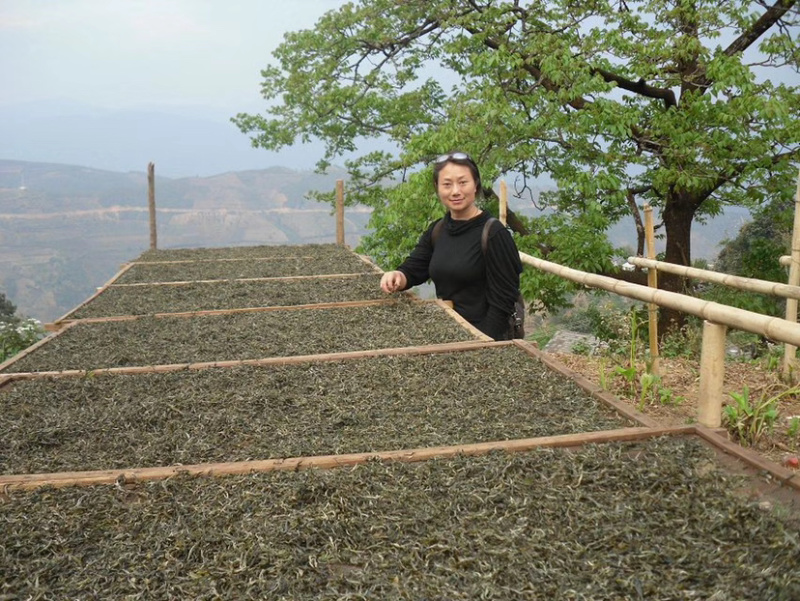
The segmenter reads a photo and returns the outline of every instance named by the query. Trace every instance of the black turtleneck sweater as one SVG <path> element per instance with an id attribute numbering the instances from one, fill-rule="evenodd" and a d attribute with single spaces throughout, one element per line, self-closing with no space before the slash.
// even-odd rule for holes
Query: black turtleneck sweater
<path id="1" fill-rule="evenodd" d="M 452 301 L 455 310 L 469 322 L 493 339 L 503 339 L 508 331 L 508 317 L 513 313 L 515 302 L 519 292 L 519 275 L 522 270 L 519 254 L 510 232 L 498 221 L 491 226 L 485 256 L 481 247 L 481 236 L 484 225 L 490 217 L 488 213 L 484 212 L 472 219 L 464 221 L 451 219 L 449 212 L 444 218 L 444 224 L 434 245 L 432 241 L 432 232 L 436 222 L 432 223 L 422 235 L 413 251 L 398 269 L 406 276 L 409 288 L 423 283 L 431 279 L 435 285 L 437 297 Z"/>

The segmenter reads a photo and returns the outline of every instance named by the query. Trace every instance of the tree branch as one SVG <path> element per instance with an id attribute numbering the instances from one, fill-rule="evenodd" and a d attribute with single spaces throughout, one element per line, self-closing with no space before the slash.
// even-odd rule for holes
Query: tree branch
<path id="1" fill-rule="evenodd" d="M 797 0 L 777 0 L 775 4 L 768 9 L 753 25 L 749 30 L 744 32 L 725 49 L 725 54 L 731 56 L 745 50 L 787 13 L 797 2 Z"/>
<path id="2" fill-rule="evenodd" d="M 776 0 L 775 4 L 768 8 L 766 12 L 753 24 L 751 28 L 744 32 L 725 49 L 724 53 L 729 56 L 742 52 L 748 48 L 760 37 L 781 19 L 791 8 L 797 4 L 798 0 Z M 694 85 L 698 88 L 704 89 L 708 87 L 711 82 L 704 72 L 698 79 Z"/>
<path id="3" fill-rule="evenodd" d="M 673 91 L 669 89 L 660 88 L 648 85 L 643 78 L 636 83 L 628 79 L 600 68 L 591 68 L 592 72 L 601 76 L 605 81 L 616 83 L 618 87 L 642 96 L 663 100 L 665 109 L 672 107 L 677 106 L 677 100 Z"/>

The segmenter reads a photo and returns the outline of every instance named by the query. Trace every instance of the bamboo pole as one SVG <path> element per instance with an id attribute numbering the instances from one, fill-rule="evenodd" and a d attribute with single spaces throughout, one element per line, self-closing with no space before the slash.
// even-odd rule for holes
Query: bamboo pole
<path id="1" fill-rule="evenodd" d="M 591 274 L 540 259 L 524 253 L 520 252 L 522 262 L 544 271 L 583 285 L 603 289 L 619 295 L 649 303 L 651 302 L 697 316 L 712 322 L 765 336 L 773 340 L 800 346 L 800 324 L 789 322 L 781 318 L 764 316 L 760 314 L 664 290 L 653 291 L 647 287 L 596 274 Z"/>
<path id="2" fill-rule="evenodd" d="M 507 226 L 508 204 L 508 198 L 507 185 L 505 180 L 501 180 L 500 183 L 499 208 L 499 219 L 505 227 Z"/>
<path id="3" fill-rule="evenodd" d="M 791 262 L 789 268 L 788 285 L 793 286 L 800 286 L 800 173 L 799 171 L 795 200 L 795 209 L 791 249 Z M 790 383 L 795 381 L 795 362 L 797 345 L 787 343 L 784 348 L 784 356 L 783 375 Z M 798 299 L 788 299 L 786 303 L 786 320 L 793 323 L 797 323 Z"/>
<path id="4" fill-rule="evenodd" d="M 336 181 L 336 234 L 337 244 L 341 246 L 345 246 L 344 223 L 344 181 L 340 179 Z"/>
<path id="5" fill-rule="evenodd" d="M 648 303 L 648 324 L 650 359 L 648 366 L 650 373 L 656 376 L 660 376 L 660 372 L 658 338 L 658 306 L 654 303 Z M 655 242 L 653 216 L 653 209 L 648 203 L 644 208 L 646 235 L 646 243 L 647 247 L 646 251 L 648 259 L 655 259 L 656 254 L 655 249 Z M 648 286 L 653 289 L 658 290 L 657 279 L 657 270 L 651 267 L 648 271 Z"/>
<path id="6" fill-rule="evenodd" d="M 530 451 L 537 448 L 565 448 L 593 444 L 635 441 L 670 435 L 676 436 L 693 434 L 694 426 L 650 428 L 638 427 L 596 432 L 465 444 L 458 445 L 345 454 L 234 462 L 75 472 L 0 475 L 0 490 L 16 490 L 33 489 L 43 486 L 57 487 L 138 482 L 164 479 L 183 474 L 210 477 L 214 476 L 239 475 L 277 471 L 298 471 L 310 469 L 332 469 L 353 466 L 376 460 L 386 461 L 415 462 L 464 456 L 478 456 L 498 451 L 504 451 L 510 453 Z"/>
<path id="7" fill-rule="evenodd" d="M 800 299 L 800 286 L 737 276 L 669 263 L 636 257 L 629 257 L 628 262 L 641 268 L 653 268 L 657 270 L 703 281 L 721 284 L 731 288 L 791 299 Z"/>
<path id="8" fill-rule="evenodd" d="M 703 327 L 703 334 L 700 367 L 700 383 L 698 403 L 698 421 L 701 425 L 711 428 L 718 428 L 721 424 L 721 418 L 724 374 L 725 366 L 725 349 L 727 326 L 705 321 Z"/>
<path id="9" fill-rule="evenodd" d="M 155 194 L 155 186 L 154 163 L 150 162 L 148 165 L 148 202 L 149 214 L 150 236 L 150 249 L 153 250 L 157 249 L 157 236 L 156 217 Z"/>

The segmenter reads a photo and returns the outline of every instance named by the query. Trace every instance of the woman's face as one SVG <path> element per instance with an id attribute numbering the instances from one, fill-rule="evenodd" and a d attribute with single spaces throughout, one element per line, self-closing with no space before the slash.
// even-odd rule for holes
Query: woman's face
<path id="1" fill-rule="evenodd" d="M 477 212 L 475 207 L 476 191 L 476 183 L 469 167 L 453 163 L 447 163 L 440 171 L 438 176 L 437 191 L 439 197 L 444 206 L 449 210 L 452 218 L 457 219 L 468 219 L 474 217 Z"/>

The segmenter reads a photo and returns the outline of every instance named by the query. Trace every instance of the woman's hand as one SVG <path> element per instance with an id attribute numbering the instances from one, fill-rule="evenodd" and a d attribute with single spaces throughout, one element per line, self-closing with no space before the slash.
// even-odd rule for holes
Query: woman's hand
<path id="1" fill-rule="evenodd" d="M 406 275 L 399 271 L 392 271 L 384 273 L 382 277 L 380 284 L 381 289 L 388 294 L 393 293 L 406 288 L 407 282 Z"/>

